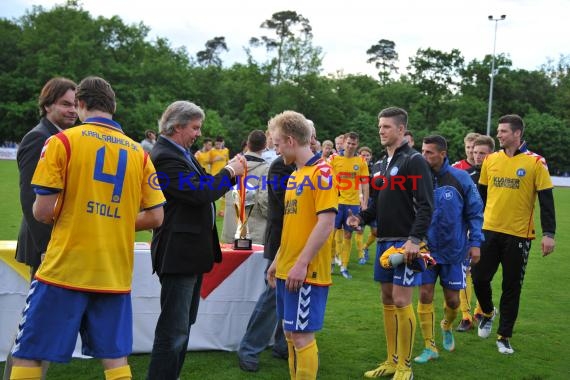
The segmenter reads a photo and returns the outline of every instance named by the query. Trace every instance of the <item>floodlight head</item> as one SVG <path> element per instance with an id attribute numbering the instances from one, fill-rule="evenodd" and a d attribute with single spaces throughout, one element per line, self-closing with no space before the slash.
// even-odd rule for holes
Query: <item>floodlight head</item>
<path id="1" fill-rule="evenodd" d="M 503 20 L 506 18 L 506 14 L 505 16 L 504 14 L 500 16 L 502 21 Z"/>
<path id="2" fill-rule="evenodd" d="M 493 16 L 491 15 L 489 15 L 488 18 L 489 20 L 493 20 Z"/>

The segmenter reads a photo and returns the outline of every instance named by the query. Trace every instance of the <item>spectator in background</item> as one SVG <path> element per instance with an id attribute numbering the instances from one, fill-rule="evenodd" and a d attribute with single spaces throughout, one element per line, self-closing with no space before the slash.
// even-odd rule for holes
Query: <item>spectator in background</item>
<path id="1" fill-rule="evenodd" d="M 17 152 L 17 161 L 20 178 L 20 202 L 23 215 L 18 237 L 16 252 L 16 260 L 30 266 L 30 276 L 32 281 L 41 262 L 41 258 L 47 248 L 51 234 L 52 226 L 38 221 L 33 216 L 33 206 L 36 196 L 31 184 L 32 178 L 46 140 L 51 136 L 75 125 L 77 118 L 77 112 L 75 96 L 76 84 L 67 78 L 57 77 L 49 80 L 41 90 L 38 103 L 41 118 L 38 124 L 26 134 L 22 140 Z M 4 373 L 4 380 L 9 379 L 12 365 L 11 354 L 7 358 Z M 47 370 L 47 362 L 44 362 L 42 378 Z"/>
<path id="2" fill-rule="evenodd" d="M 472 286 L 471 265 L 471 261 L 469 257 L 467 257 L 464 263 L 466 274 L 466 288 L 460 291 L 460 307 L 462 314 L 462 319 L 455 331 L 462 332 L 469 331 L 473 326 L 473 320 L 478 321 L 483 313 L 478 302 L 477 302 L 473 317 L 471 314 L 471 304 L 473 285 Z M 493 138 L 485 135 L 480 135 L 473 143 L 473 151 L 474 165 L 467 169 L 468 174 L 470 175 L 473 182 L 477 185 L 479 181 L 481 166 L 485 157 L 494 151 L 495 145 Z"/>
<path id="3" fill-rule="evenodd" d="M 334 145 L 332 141 L 330 140 L 324 140 L 322 144 L 322 157 L 325 159 L 329 159 L 329 158 L 334 152 Z"/>
<path id="4" fill-rule="evenodd" d="M 362 255 L 359 260 L 359 264 L 363 265 L 367 263 L 369 259 L 369 247 L 376 241 L 377 231 L 377 225 L 376 220 L 373 220 L 366 224 L 370 226 L 370 233 L 367 240 L 363 245 L 362 251 Z M 372 179 L 374 174 L 373 170 L 372 155 L 372 149 L 366 146 L 362 146 L 364 147 L 359 148 L 358 153 L 364 160 L 368 167 L 370 182 Z M 357 234 L 357 241 L 359 238 L 362 242 L 365 225 L 363 228 L 354 232 Z M 368 204 L 366 208 L 370 206 L 372 202 L 373 190 L 369 187 L 369 191 Z M 365 198 L 361 186 L 361 191 L 360 195 L 361 199 Z"/>
<path id="5" fill-rule="evenodd" d="M 211 138 L 203 138 L 203 144 L 202 148 L 195 153 L 195 157 L 198 162 L 207 174 L 211 174 L 211 160 L 210 153 L 213 147 L 213 143 Z"/>
<path id="6" fill-rule="evenodd" d="M 349 215 L 357 215 L 361 210 L 365 210 L 368 206 L 369 190 L 368 179 L 369 173 L 367 164 L 363 158 L 357 154 L 357 150 L 359 142 L 359 135 L 353 131 L 346 134 L 344 155 L 334 155 L 329 162 L 332 167 L 335 176 L 339 182 L 339 198 L 338 213 L 335 220 L 335 255 L 340 255 L 341 259 L 340 270 L 341 275 L 346 279 L 351 279 L 352 275 L 349 273 L 348 268 L 352 246 L 352 233 L 355 229 L 345 223 Z M 357 239 L 358 253 L 359 259 L 363 258 L 363 248 L 362 235 L 356 235 L 361 239 Z"/>
<path id="7" fill-rule="evenodd" d="M 262 156 L 264 159 L 269 165 L 277 158 L 278 154 L 276 151 L 271 135 L 268 130 L 265 132 L 266 136 L 266 149 L 262 152 Z"/>
<path id="8" fill-rule="evenodd" d="M 474 165 L 473 152 L 473 142 L 481 135 L 478 133 L 470 132 L 465 136 L 464 141 L 464 145 L 466 157 L 465 159 L 458 161 L 452 164 L 453 167 L 465 170 L 469 169 L 470 167 Z"/>
<path id="9" fill-rule="evenodd" d="M 226 165 L 229 160 L 229 150 L 224 145 L 224 140 L 222 136 L 217 136 L 214 143 L 214 148 L 211 149 L 210 153 L 211 175 L 217 175 L 220 171 Z M 224 216 L 225 202 L 225 198 L 222 197 L 221 201 L 219 203 L 219 209 L 218 216 L 222 217 Z M 242 150 L 243 152 L 243 145 Z"/>
<path id="10" fill-rule="evenodd" d="M 102 359 L 106 379 L 132 379 L 127 357 L 131 353 L 133 341 L 132 309 L 130 296 L 134 258 L 135 231 L 157 227 L 162 223 L 164 198 L 161 191 L 152 187 L 149 178 L 156 171 L 138 143 L 125 136 L 120 125 L 111 118 L 116 109 L 115 93 L 107 81 L 98 77 L 86 77 L 77 87 L 78 116 L 85 124 L 62 132 L 49 139 L 42 151 L 32 182 L 37 197 L 33 207 L 34 217 L 41 222 L 54 225 L 44 260 L 36 273 L 23 314 L 19 333 L 13 349 L 14 364 L 11 379 L 40 379 L 40 360 L 68 362 L 71 358 L 79 332 L 82 338 L 82 353 Z M 113 175 L 106 173 L 103 166 L 117 169 Z M 68 105 L 66 109 L 73 110 L 75 105 Z M 70 121 L 75 112 L 68 112 Z"/>
<path id="11" fill-rule="evenodd" d="M 224 140 L 222 136 L 218 136 L 215 140 L 214 145 L 210 152 L 211 174 L 216 176 L 220 171 L 221 169 L 225 167 L 229 160 L 229 150 L 224 145 Z"/>
<path id="12" fill-rule="evenodd" d="M 336 153 L 341 156 L 344 155 L 345 143 L 345 134 L 342 134 L 335 137 L 335 145 Z"/>
<path id="13" fill-rule="evenodd" d="M 413 133 L 409 130 L 407 130 L 404 135 L 407 141 L 409 146 L 412 148 L 414 148 L 414 144 L 415 144 Z"/>
<path id="14" fill-rule="evenodd" d="M 267 220 L 268 199 L 267 198 L 267 187 L 264 183 L 263 178 L 267 178 L 269 164 L 260 156 L 266 146 L 266 137 L 264 132 L 260 130 L 254 130 L 248 136 L 244 157 L 247 165 L 246 206 L 246 215 L 249 234 L 254 244 L 263 244 Z M 225 214 L 221 237 L 222 243 L 233 243 L 236 238 L 237 218 L 234 205 L 237 192 L 235 189 L 226 193 L 225 197 L 226 203 Z"/>
<path id="15" fill-rule="evenodd" d="M 148 153 L 151 151 L 156 142 L 156 134 L 154 131 L 150 130 L 146 130 L 145 133 L 145 138 L 141 141 L 141 145 L 144 151 Z"/>
<path id="16" fill-rule="evenodd" d="M 160 135 L 151 156 L 157 171 L 163 173 L 159 180 L 167 201 L 165 208 L 165 216 L 163 225 L 154 231 L 151 247 L 153 270 L 158 275 L 161 285 L 161 312 L 157 322 L 147 378 L 151 380 L 157 379 L 172 380 L 179 378 L 186 354 L 191 326 L 195 322 L 199 304 L 202 275 L 212 269 L 214 262 L 221 262 L 222 256 L 215 220 L 215 201 L 227 192 L 235 181 L 235 176 L 243 174 L 244 166 L 236 159 L 232 160 L 213 177 L 208 186 L 203 186 L 203 178 L 206 174 L 189 150 L 200 134 L 205 115 L 202 109 L 193 103 L 185 101 L 176 101 L 169 105 L 162 115 L 159 123 Z M 183 177 L 185 182 L 180 182 Z"/>

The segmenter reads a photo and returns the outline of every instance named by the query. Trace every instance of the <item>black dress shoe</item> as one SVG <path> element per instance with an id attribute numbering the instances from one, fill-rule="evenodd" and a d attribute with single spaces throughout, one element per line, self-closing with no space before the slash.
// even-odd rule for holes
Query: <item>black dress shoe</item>
<path id="1" fill-rule="evenodd" d="M 239 361 L 239 366 L 241 370 L 248 372 L 256 372 L 259 370 L 258 363 L 254 362 L 249 362 L 241 360 L 243 359 L 238 359 Z"/>
<path id="2" fill-rule="evenodd" d="M 287 360 L 288 358 L 288 352 L 281 352 L 273 350 L 272 352 L 272 356 L 279 359 Z"/>

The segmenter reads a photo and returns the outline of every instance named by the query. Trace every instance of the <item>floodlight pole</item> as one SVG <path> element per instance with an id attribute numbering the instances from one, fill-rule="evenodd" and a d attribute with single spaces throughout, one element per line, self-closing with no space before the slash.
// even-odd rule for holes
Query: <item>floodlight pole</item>
<path id="1" fill-rule="evenodd" d="M 495 69 L 495 53 L 496 47 L 497 27 L 499 21 L 505 20 L 506 15 L 501 15 L 500 18 L 495 18 L 489 14 L 488 19 L 495 22 L 494 39 L 492 59 L 492 65 L 490 75 L 490 85 L 489 94 L 488 107 L 487 128 L 486 133 L 489 137 L 490 134 L 491 122 L 492 106 L 493 94 L 494 78 L 496 74 Z"/>

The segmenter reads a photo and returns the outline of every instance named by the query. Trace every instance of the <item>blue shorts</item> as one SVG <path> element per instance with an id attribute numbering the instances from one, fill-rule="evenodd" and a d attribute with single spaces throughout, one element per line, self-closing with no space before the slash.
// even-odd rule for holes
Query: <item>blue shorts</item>
<path id="1" fill-rule="evenodd" d="M 285 331 L 302 332 L 314 332 L 322 329 L 329 288 L 328 286 L 318 286 L 305 283 L 299 291 L 295 292 L 288 291 L 285 287 L 285 280 L 276 279 L 276 300 L 277 314 L 278 318 L 283 320 L 283 327 Z"/>
<path id="2" fill-rule="evenodd" d="M 463 262 L 455 264 L 438 264 L 423 272 L 422 273 L 422 284 L 435 284 L 438 276 L 440 279 L 440 285 L 445 288 L 453 290 L 460 290 L 465 288 L 466 282 L 466 272 L 467 266 L 465 266 Z"/>
<path id="3" fill-rule="evenodd" d="M 82 354 L 98 358 L 109 359 L 125 357 L 132 353 L 133 337 L 131 296 L 127 294 L 94 293 L 71 290 L 43 283 L 36 280 L 31 283 L 16 341 L 12 350 L 12 355 L 17 358 L 65 363 L 70 361 L 76 344 L 78 333 L 82 334 Z"/>
<path id="4" fill-rule="evenodd" d="M 347 225 L 346 221 L 349 215 L 348 210 L 351 210 L 353 215 L 358 215 L 360 211 L 360 205 L 354 205 L 338 204 L 338 212 L 335 219 L 335 229 L 343 229 L 346 231 L 354 232 L 354 228 Z"/>
<path id="5" fill-rule="evenodd" d="M 400 249 L 407 241 L 383 241 L 377 243 L 376 258 L 374 262 L 374 280 L 383 283 L 393 283 L 393 284 L 405 287 L 411 287 L 420 286 L 421 284 L 422 273 L 415 272 L 407 267 L 407 265 L 400 265 L 392 269 L 385 269 L 380 264 L 380 257 L 386 250 L 393 246 Z"/>

